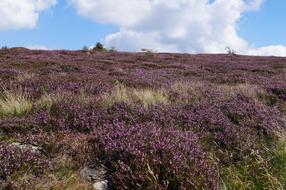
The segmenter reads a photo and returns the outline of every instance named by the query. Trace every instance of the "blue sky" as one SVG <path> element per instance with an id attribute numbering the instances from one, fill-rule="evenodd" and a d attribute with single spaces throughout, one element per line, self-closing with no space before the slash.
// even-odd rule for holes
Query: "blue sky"
<path id="1" fill-rule="evenodd" d="M 285 46 L 286 44 L 286 0 L 267 0 L 262 6 L 260 10 L 255 12 L 247 13 L 240 23 L 240 27 L 239 32 L 244 38 L 258 46 L 264 46 L 274 44 L 280 44 Z"/>
<path id="2" fill-rule="evenodd" d="M 65 0 L 59 0 L 56 6 L 49 10 L 42 12 L 39 19 L 36 27 L 32 29 L 20 29 L 12 30 L 0 31 L 0 45 L 6 45 L 10 47 L 21 46 L 45 46 L 52 49 L 81 49 L 85 45 L 90 45 L 94 43 L 103 39 L 105 35 L 116 31 L 116 27 L 108 24 L 98 24 L 82 17 L 77 14 L 75 8 L 68 6 Z"/>
<path id="3" fill-rule="evenodd" d="M 209 16 L 212 17 L 219 15 L 216 20 L 201 20 L 202 15 L 197 15 L 196 10 L 196 6 L 200 7 L 207 6 L 201 3 L 194 4 L 188 8 L 177 0 L 178 6 L 182 6 L 181 9 L 204 26 L 204 28 L 193 23 L 192 19 L 186 20 L 182 23 L 177 20 L 180 9 L 176 13 L 174 8 L 169 6 L 172 1 L 168 0 L 158 4 L 149 3 L 148 8 L 148 12 L 144 10 L 145 3 L 139 8 L 135 5 L 126 8 L 126 6 L 120 7 L 129 1 L 123 0 L 112 1 L 93 0 L 48 0 L 44 1 L 43 5 L 31 5 L 36 0 L 23 0 L 24 3 L 30 3 L 33 16 L 40 16 L 36 20 L 33 26 L 16 23 L 11 21 L 11 27 L 9 27 L 9 18 L 15 16 L 16 12 L 12 15 L 4 15 L 3 19 L 7 18 L 7 24 L 1 28 L 1 20 L 0 23 L 0 45 L 5 45 L 11 47 L 19 46 L 32 47 L 46 47 L 50 49 L 80 49 L 85 45 L 90 45 L 95 44 L 98 40 L 109 46 L 115 46 L 121 50 L 136 51 L 143 46 L 147 48 L 157 49 L 161 51 L 173 51 L 197 53 L 202 52 L 220 52 L 224 47 L 229 46 L 242 52 L 251 52 L 254 54 L 262 52 L 261 48 L 269 48 L 264 53 L 268 54 L 277 51 L 267 46 L 280 45 L 279 50 L 284 53 L 286 42 L 286 26 L 285 22 L 286 18 L 286 1 L 284 0 L 248 0 L 259 3 L 259 8 L 248 8 L 253 5 L 244 3 L 246 8 L 241 8 L 243 0 L 218 0 L 213 9 L 218 12 L 210 11 Z M 226 35 L 226 40 L 222 40 L 219 34 L 221 30 L 229 30 L 235 30 L 233 34 Z M 164 21 L 160 29 L 155 27 L 161 17 Z M 214 30 L 213 34 L 205 34 L 210 27 Z M 7 3 L 13 2 L 17 3 L 17 0 L 0 0 Z M 97 1 L 101 3 L 99 7 L 93 3 Z M 148 18 L 140 18 L 140 12 Z M 181 30 L 173 30 L 172 25 L 173 25 Z M 0 16 L 6 11 L 0 9 Z M 84 6 L 87 2 L 91 4 L 88 7 Z M 198 41 L 194 41 L 202 38 L 205 42 Z M 227 16 L 230 22 L 225 22 Z M 131 21 L 126 23 L 124 18 Z M 189 0 L 190 4 L 195 0 Z M 122 15 L 122 19 L 116 18 Z M 238 5 L 237 1 L 242 1 Z M 132 10 L 135 10 L 132 16 Z M 166 15 L 166 21 L 163 19 Z M 216 26 L 220 26 L 217 30 Z M 180 22 L 180 25 L 175 25 Z M 131 12 L 130 14 L 124 12 Z M 118 2 L 118 4 L 112 2 Z"/>

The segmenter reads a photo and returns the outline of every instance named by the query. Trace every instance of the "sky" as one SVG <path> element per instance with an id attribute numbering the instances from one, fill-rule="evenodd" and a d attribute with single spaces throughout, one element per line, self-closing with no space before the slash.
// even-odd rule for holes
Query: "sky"
<path id="1" fill-rule="evenodd" d="M 225 53 L 227 46 L 241 54 L 286 56 L 286 4 L 286 0 L 131 0 L 20 0 L 0 0 L 0 46 L 17 47 L 25 47 L 33 49 L 81 49 L 84 45 L 91 46 L 99 41 L 107 47 L 114 47 L 118 50 L 125 51 L 139 51 L 143 48 L 151 49 L 161 52 L 206 53 Z"/>

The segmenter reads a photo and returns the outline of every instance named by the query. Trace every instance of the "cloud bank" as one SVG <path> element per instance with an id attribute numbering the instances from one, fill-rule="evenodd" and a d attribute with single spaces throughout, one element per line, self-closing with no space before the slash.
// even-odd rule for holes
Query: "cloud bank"
<path id="1" fill-rule="evenodd" d="M 57 2 L 57 0 L 0 0 L 0 30 L 17 29 L 29 28 L 30 29 L 35 27 L 37 23 L 39 16 L 40 12 L 48 9 L 52 6 L 54 6 Z"/>
<path id="2" fill-rule="evenodd" d="M 46 46 L 42 45 L 29 45 L 25 47 L 28 49 L 33 50 L 52 50 Z"/>
<path id="3" fill-rule="evenodd" d="M 286 47 L 282 46 L 254 47 L 237 33 L 238 23 L 246 12 L 259 10 L 264 0 L 138 0 L 134 1 L 126 0 L 70 0 L 71 4 L 76 7 L 79 14 L 96 22 L 103 23 L 112 24 L 120 28 L 118 32 L 106 36 L 105 43 L 108 46 L 114 46 L 120 50 L 133 51 L 137 51 L 143 48 L 148 48 L 160 51 L 173 52 L 185 52 L 196 53 L 200 52 L 209 53 L 218 53 L 225 52 L 225 47 L 230 47 L 240 53 L 245 54 L 268 55 L 286 55 Z"/>

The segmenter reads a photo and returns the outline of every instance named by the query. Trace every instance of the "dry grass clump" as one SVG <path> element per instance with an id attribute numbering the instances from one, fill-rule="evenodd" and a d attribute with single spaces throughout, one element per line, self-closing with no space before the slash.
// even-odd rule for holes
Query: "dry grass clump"
<path id="1" fill-rule="evenodd" d="M 84 89 L 81 89 L 78 95 L 78 99 L 77 97 L 78 102 L 82 105 L 85 105 L 91 103 L 93 100 L 94 99 L 90 96 L 89 95 Z"/>
<path id="2" fill-rule="evenodd" d="M 129 88 L 122 84 L 117 84 L 112 92 L 108 94 L 103 95 L 102 99 L 104 104 L 104 105 L 111 106 L 117 103 L 124 103 L 132 105 L 136 104 L 140 104 L 146 107 L 157 105 L 166 105 L 169 103 L 169 99 L 167 95 L 164 91 L 165 90 L 145 89 L 141 89 Z"/>
<path id="3" fill-rule="evenodd" d="M 58 94 L 52 94 L 44 93 L 37 102 L 36 104 L 38 108 L 43 108 L 50 109 L 52 105 L 58 102 L 62 99 L 62 98 L 63 97 Z"/>
<path id="4" fill-rule="evenodd" d="M 215 85 L 210 83 L 206 83 L 201 81 L 191 81 L 187 82 L 177 82 L 173 83 L 168 91 L 172 103 L 179 104 L 195 104 L 199 103 L 203 100 L 209 102 L 215 97 L 212 96 L 220 95 L 220 98 L 225 99 L 233 98 L 238 95 L 242 95 L 252 99 L 258 102 L 263 102 L 263 96 L 267 95 L 267 92 L 258 86 L 245 83 L 236 85 L 226 85 L 228 84 L 220 85 Z"/>
<path id="5" fill-rule="evenodd" d="M 255 85 L 248 84 L 246 83 L 241 83 L 243 84 L 233 85 L 235 86 L 226 85 L 222 85 L 218 86 L 218 90 L 219 90 L 225 93 L 227 95 L 225 96 L 232 97 L 239 95 L 237 94 L 243 95 L 250 98 L 254 100 L 258 100 L 260 94 L 265 94 L 266 92 L 262 89 Z"/>
<path id="6" fill-rule="evenodd" d="M 30 80 L 36 75 L 33 73 L 29 73 L 25 72 L 25 73 L 18 75 L 17 78 L 18 81 L 21 82 L 28 80 Z"/>
<path id="7" fill-rule="evenodd" d="M 27 94 L 21 90 L 10 90 L 4 89 L 0 94 L 0 116 L 16 115 L 20 115 L 27 112 L 31 111 L 33 104 L 31 100 L 29 98 Z"/>
<path id="8" fill-rule="evenodd" d="M 203 90 L 206 85 L 204 82 L 199 81 L 193 82 L 195 81 L 189 82 L 183 82 L 179 81 L 181 82 L 176 82 L 172 84 L 169 90 L 172 102 L 176 103 L 177 104 L 194 104 L 199 102 L 204 98 L 206 98 L 203 92 Z"/>
<path id="9" fill-rule="evenodd" d="M 50 175 L 48 181 L 44 184 L 37 184 L 35 185 L 35 189 L 40 190 L 45 190 L 49 189 L 54 190 L 61 190 L 65 189 L 70 190 L 92 190 L 94 189 L 91 184 L 90 184 L 79 177 L 78 175 L 74 174 L 73 175 L 66 177 L 64 178 L 66 179 L 58 179 L 57 176 Z"/>
<path id="10" fill-rule="evenodd" d="M 176 92 L 180 94 L 183 94 L 191 92 L 196 93 L 197 93 L 196 90 L 201 88 L 205 86 L 205 84 L 203 82 L 199 81 L 197 82 L 176 82 L 172 84 L 170 88 L 172 92 L 173 91 Z"/>
<path id="11" fill-rule="evenodd" d="M 139 102 L 143 104 L 144 108 L 145 107 L 156 105 L 166 105 L 170 102 L 168 102 L 168 97 L 163 90 L 142 89 L 139 90 L 137 89 L 133 89 L 132 92 L 132 96 L 134 100 Z"/>
<path id="12" fill-rule="evenodd" d="M 36 103 L 37 108 L 43 109 L 50 109 L 52 105 L 56 104 L 63 101 L 63 102 L 67 103 L 71 101 L 75 101 L 81 104 L 81 105 L 85 105 L 91 102 L 92 99 L 82 90 L 81 90 L 79 94 L 76 96 L 70 92 L 66 91 L 61 92 L 49 93 L 45 92 Z"/>
<path id="13" fill-rule="evenodd" d="M 85 180 L 79 175 L 79 171 L 78 171 L 74 168 L 70 162 L 70 158 L 68 160 L 64 154 L 57 163 L 57 167 L 56 172 L 52 173 L 47 173 L 46 176 L 39 180 L 34 184 L 35 188 L 33 189 L 44 190 L 48 189 L 59 190 L 65 189 L 72 190 L 92 190 L 92 184 Z"/>

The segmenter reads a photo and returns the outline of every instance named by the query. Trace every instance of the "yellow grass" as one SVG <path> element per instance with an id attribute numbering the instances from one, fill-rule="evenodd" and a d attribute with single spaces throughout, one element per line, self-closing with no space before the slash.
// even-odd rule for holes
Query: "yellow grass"
<path id="1" fill-rule="evenodd" d="M 197 103 L 204 98 L 206 98 L 203 92 L 203 91 L 205 84 L 202 82 L 174 82 L 176 83 L 172 84 L 169 90 L 170 93 L 180 94 L 180 97 L 186 97 L 183 99 L 172 99 L 172 103 L 173 102 L 177 104 L 193 104 Z"/>
<path id="2" fill-rule="evenodd" d="M 254 100 L 258 100 L 259 95 L 265 93 L 264 90 L 260 89 L 258 86 L 245 83 L 241 83 L 243 84 L 233 85 L 235 86 L 226 85 L 222 85 L 218 86 L 218 90 L 219 90 L 223 91 L 226 95 L 232 97 L 238 95 L 238 94 L 243 95 L 247 97 L 251 98 Z"/>
<path id="3" fill-rule="evenodd" d="M 52 105 L 59 101 L 60 100 L 60 96 L 56 94 L 52 94 L 44 93 L 41 97 L 37 102 L 36 104 L 38 108 L 45 108 L 50 109 Z"/>
<path id="4" fill-rule="evenodd" d="M 0 97 L 0 116 L 16 115 L 20 115 L 24 113 L 28 112 L 32 109 L 33 105 L 32 101 L 29 98 L 22 90 L 14 90 L 16 91 L 8 90 L 4 89 L 1 94 Z"/>
<path id="5" fill-rule="evenodd" d="M 19 75 L 18 74 L 17 80 L 20 82 L 27 81 L 25 80 L 30 80 L 36 75 L 32 73 L 24 73 Z"/>
<path id="6" fill-rule="evenodd" d="M 114 105 L 116 103 L 136 104 L 140 104 L 145 107 L 147 107 L 157 105 L 166 105 L 170 102 L 168 102 L 168 97 L 164 91 L 165 90 L 145 89 L 141 89 L 129 88 L 122 84 L 118 84 L 111 93 L 107 94 L 105 94 L 102 98 L 105 105 L 110 106 Z"/>

